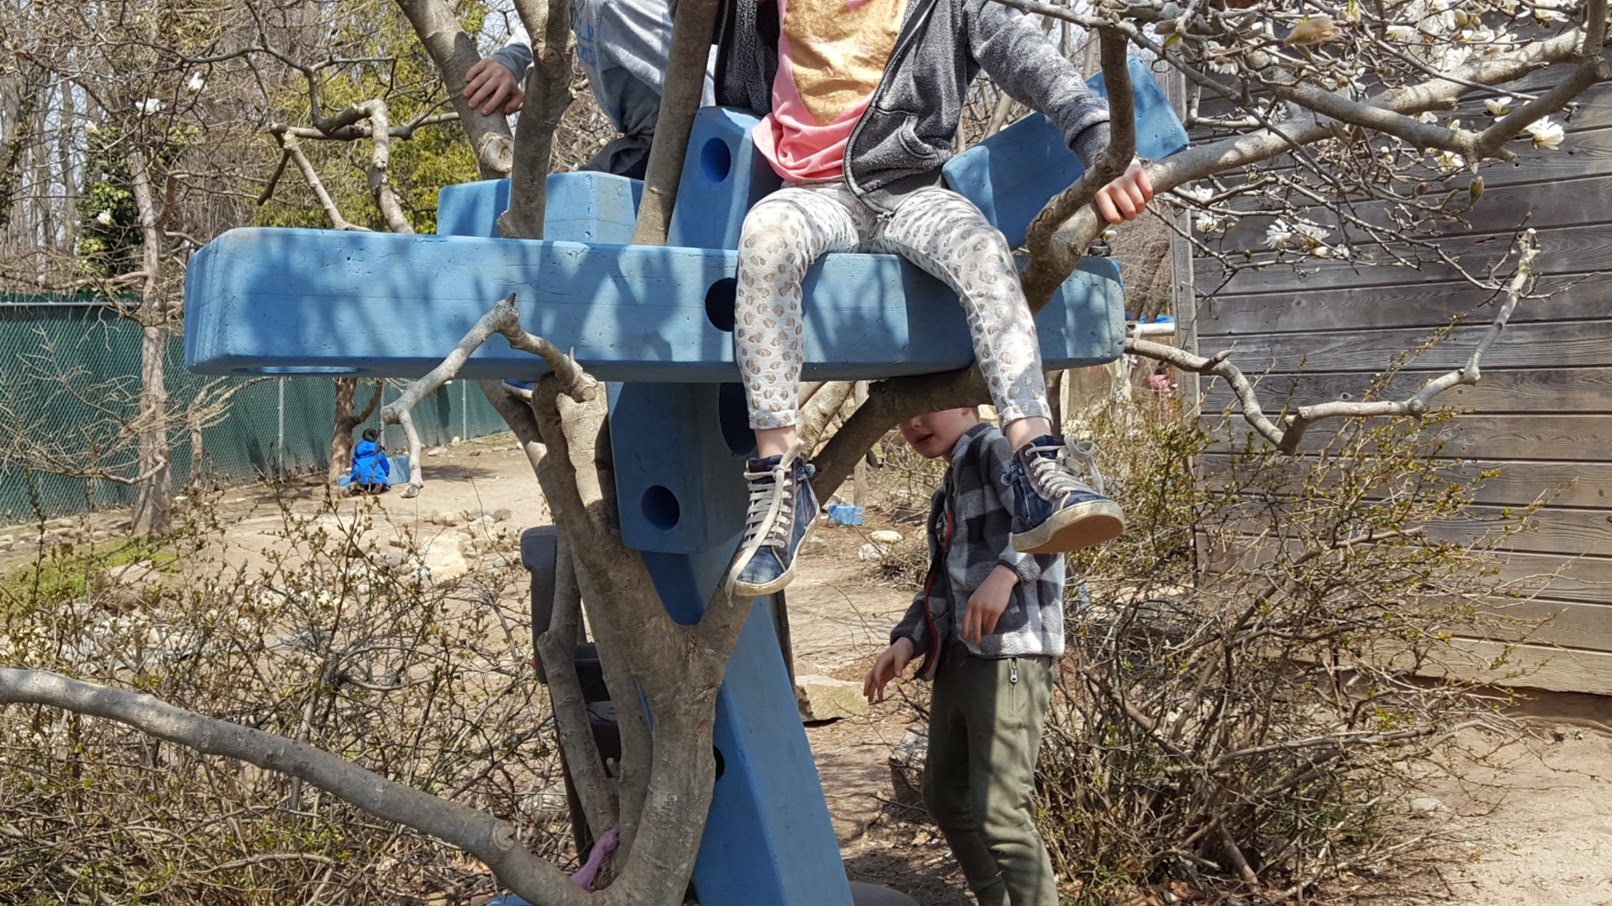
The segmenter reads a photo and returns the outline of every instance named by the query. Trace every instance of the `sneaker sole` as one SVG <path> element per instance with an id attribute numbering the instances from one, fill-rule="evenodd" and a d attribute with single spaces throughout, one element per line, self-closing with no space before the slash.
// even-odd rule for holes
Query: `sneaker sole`
<path id="1" fill-rule="evenodd" d="M 788 568 L 777 579 L 763 585 L 755 585 L 740 581 L 731 574 L 738 569 L 737 564 L 730 568 L 730 576 L 727 581 L 728 593 L 730 597 L 756 597 L 774 594 L 784 589 L 792 580 L 800 551 L 809 540 L 818 519 L 814 517 L 805 530 L 795 557 Z"/>
<path id="2" fill-rule="evenodd" d="M 1029 554 L 1065 553 L 1099 545 L 1121 536 L 1126 528 L 1122 510 L 1118 504 L 1108 500 L 1095 500 L 1073 506 L 1049 517 L 1045 523 L 1030 531 L 1012 535 L 1011 544 L 1016 551 Z"/>

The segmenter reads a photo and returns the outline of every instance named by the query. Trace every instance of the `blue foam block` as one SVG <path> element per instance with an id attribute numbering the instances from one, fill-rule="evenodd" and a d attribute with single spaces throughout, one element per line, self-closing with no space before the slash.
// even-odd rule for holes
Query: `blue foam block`
<path id="1" fill-rule="evenodd" d="M 638 550 L 688 554 L 717 547 L 730 552 L 742 527 L 748 492 L 741 476 L 746 456 L 754 449 L 754 435 L 749 429 L 745 399 L 740 384 L 633 383 L 609 385 L 613 460 L 623 541 Z"/>
<path id="2" fill-rule="evenodd" d="M 751 136 L 758 119 L 747 112 L 729 108 L 707 107 L 698 112 L 693 127 L 672 218 L 668 226 L 668 242 L 673 245 L 699 248 L 736 249 L 742 220 L 753 204 L 779 187 L 782 181 L 756 149 Z"/>
<path id="3" fill-rule="evenodd" d="M 549 175 L 547 179 L 544 235 L 545 239 L 608 244 L 625 244 L 630 242 L 643 189 L 641 181 L 600 172 L 579 171 Z M 510 199 L 510 181 L 506 179 L 475 182 L 444 187 L 438 195 L 437 235 L 500 238 L 495 221 L 508 207 Z"/>
<path id="4" fill-rule="evenodd" d="M 594 246 L 566 242 L 257 228 L 229 231 L 194 256 L 187 273 L 186 367 L 204 374 L 305 374 L 416 377 L 432 369 L 498 300 L 515 291 L 524 327 L 569 350 L 601 380 L 717 383 L 736 380 L 731 329 L 737 255 L 732 251 L 668 247 Z M 810 379 L 876 379 L 964 368 L 975 358 L 955 297 L 944 285 L 892 255 L 835 254 L 813 267 L 805 283 L 805 378 Z M 1047 369 L 1103 363 L 1119 355 L 1123 339 L 1123 309 L 1116 268 L 1106 259 L 1086 260 L 1036 320 Z M 463 379 L 535 379 L 547 370 L 541 361 L 494 337 L 459 372 Z"/>
<path id="5" fill-rule="evenodd" d="M 1051 198 L 1072 184 L 1085 169 L 1065 143 L 1062 133 L 1045 115 L 1032 114 L 952 158 L 942 169 L 946 185 L 973 201 L 1015 248 L 1023 244 L 1029 224 Z M 1134 88 L 1137 131 L 1137 156 L 1157 160 L 1184 149 L 1189 141 L 1185 130 L 1145 62 L 1131 57 L 1127 65 Z M 1094 93 L 1104 97 L 1108 96 L 1101 74 L 1087 81 Z"/>

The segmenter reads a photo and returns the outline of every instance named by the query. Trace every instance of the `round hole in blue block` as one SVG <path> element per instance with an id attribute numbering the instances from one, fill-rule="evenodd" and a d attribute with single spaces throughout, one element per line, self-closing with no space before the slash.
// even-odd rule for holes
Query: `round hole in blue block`
<path id="1" fill-rule="evenodd" d="M 709 181 L 713 183 L 720 183 L 726 180 L 732 170 L 733 154 L 726 141 L 719 138 L 714 138 L 707 141 L 701 150 L 700 158 L 702 170 Z"/>
<path id="2" fill-rule="evenodd" d="M 743 385 L 736 383 L 725 383 L 719 386 L 718 409 L 719 424 L 722 438 L 730 451 L 737 455 L 750 456 L 756 449 L 754 434 L 748 423 L 748 406 Z"/>
<path id="3" fill-rule="evenodd" d="M 731 333 L 735 327 L 736 294 L 737 282 L 736 278 L 723 278 L 712 284 L 705 295 L 705 305 L 708 321 L 720 331 Z"/>
<path id="4" fill-rule="evenodd" d="M 668 530 L 676 526 L 680 518 L 680 504 L 674 493 L 664 486 L 656 485 L 648 488 L 642 496 L 641 505 L 642 514 L 646 520 L 657 529 Z"/>

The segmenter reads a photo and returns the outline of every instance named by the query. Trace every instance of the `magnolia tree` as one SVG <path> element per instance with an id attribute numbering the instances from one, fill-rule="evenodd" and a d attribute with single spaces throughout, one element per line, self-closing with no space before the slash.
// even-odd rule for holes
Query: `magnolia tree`
<path id="1" fill-rule="evenodd" d="M 1433 224 L 1481 201 L 1483 165 L 1508 159 L 1523 142 L 1551 149 L 1562 141 L 1561 112 L 1606 73 L 1606 0 L 1346 2 L 1115 2 L 1093 7 L 1001 0 L 1064 30 L 1089 33 L 1112 96 L 1113 142 L 1089 172 L 1050 201 L 1030 229 L 1022 281 L 1032 309 L 1042 307 L 1103 230 L 1091 205 L 1095 190 L 1121 172 L 1135 152 L 1126 55 L 1145 54 L 1187 86 L 1187 118 L 1214 136 L 1146 168 L 1164 202 L 1157 210 L 1226 269 L 1346 260 L 1362 267 L 1395 266 L 1433 256 L 1504 297 L 1489 336 L 1464 368 L 1433 379 L 1408 399 L 1308 407 L 1278 417 L 1267 415 L 1250 383 L 1225 353 L 1206 355 L 1134 338 L 1126 351 L 1227 380 L 1239 396 L 1242 417 L 1270 444 L 1291 452 L 1312 425 L 1327 419 L 1422 414 L 1439 391 L 1477 379 L 1479 359 L 1518 301 L 1529 296 L 1536 251 L 1530 235 L 1519 236 L 1508 266 L 1470 267 L 1427 239 Z M 525 403 L 483 386 L 527 453 L 565 540 L 553 618 L 538 646 L 551 687 L 560 738 L 592 833 L 619 839 L 596 892 L 584 890 L 525 847 L 504 819 L 426 794 L 307 745 L 175 708 L 148 696 L 36 671 L 0 669 L 0 701 L 62 708 L 123 722 L 172 742 L 291 774 L 382 817 L 460 846 L 486 863 L 504 884 L 536 904 L 681 903 L 711 798 L 713 706 L 726 661 L 752 602 L 715 594 L 696 625 L 679 625 L 661 608 L 642 558 L 620 539 L 602 387 L 562 350 L 569 338 L 528 335 L 509 299 L 491 310 L 431 374 L 414 384 L 395 405 L 404 409 L 444 381 L 494 332 L 546 360 L 552 371 Z M 484 173 L 513 172 L 512 206 L 500 226 L 510 237 L 541 237 L 544 176 L 550 169 L 554 134 L 573 93 L 566 0 L 518 0 L 519 12 L 536 44 L 522 126 L 512 141 L 503 124 L 468 108 L 457 96 L 477 53 L 445 0 L 398 0 L 443 78 Z M 885 381 L 848 404 L 849 387 L 819 387 L 803 414 L 802 435 L 817 451 L 819 497 L 831 493 L 861 456 L 903 416 L 988 398 L 977 370 Z M 635 242 L 663 242 L 718 5 L 714 0 L 682 0 L 678 7 L 664 103 Z M 570 654 L 585 610 L 622 723 L 623 758 L 608 772 L 600 766 Z M 1487 99 L 1487 116 L 1456 121 L 1447 112 L 1473 94 Z M 1013 105 L 983 86 L 990 117 L 982 132 L 1000 127 Z M 1248 236 L 1237 224 L 1257 213 L 1270 220 L 1265 234 Z M 349 112 L 379 137 L 386 123 L 371 110 Z M 824 428 L 847 404 L 854 410 L 826 440 Z M 1465 187 L 1453 203 L 1438 181 Z"/>

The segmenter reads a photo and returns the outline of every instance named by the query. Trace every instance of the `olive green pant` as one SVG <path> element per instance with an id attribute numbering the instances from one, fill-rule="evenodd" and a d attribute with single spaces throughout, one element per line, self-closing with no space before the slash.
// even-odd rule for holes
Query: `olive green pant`
<path id="1" fill-rule="evenodd" d="M 923 790 L 926 806 L 940 828 L 981 906 L 1056 906 L 1058 898 L 1052 867 L 1033 815 L 1034 770 L 1053 684 L 1053 666 L 1051 657 L 992 659 L 964 656 L 956 649 L 948 652 L 934 682 Z"/>

